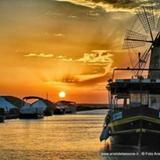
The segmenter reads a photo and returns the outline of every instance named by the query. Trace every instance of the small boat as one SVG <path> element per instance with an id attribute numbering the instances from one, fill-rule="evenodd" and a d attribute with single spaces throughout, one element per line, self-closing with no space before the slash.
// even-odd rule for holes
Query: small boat
<path id="1" fill-rule="evenodd" d="M 7 119 L 18 118 L 19 114 L 19 108 L 17 107 L 9 101 L 7 100 L 5 96 L 0 96 L 0 108 L 3 108 L 4 109 L 5 119 Z"/>
<path id="2" fill-rule="evenodd" d="M 20 109 L 20 113 L 19 118 L 22 119 L 37 119 L 45 117 L 44 116 L 44 112 L 43 108 L 37 107 L 32 106 L 32 104 L 27 103 Z"/>
<path id="3" fill-rule="evenodd" d="M 71 114 L 76 113 L 77 107 L 76 103 L 71 101 L 63 101 L 65 100 L 56 102 L 56 107 L 61 108 L 62 109 L 64 113 Z"/>
<path id="4" fill-rule="evenodd" d="M 56 107 L 55 108 L 55 104 L 47 99 L 41 98 L 42 97 L 30 96 L 27 97 L 25 97 L 22 99 L 29 100 L 37 100 L 32 103 L 32 107 L 41 108 L 42 108 L 43 112 L 44 112 L 44 116 L 52 116 Z"/>
<path id="5" fill-rule="evenodd" d="M 54 111 L 54 115 L 60 115 L 65 114 L 65 109 L 63 107 L 59 106 L 56 105 L 56 109 Z"/>
<path id="6" fill-rule="evenodd" d="M 25 100 L 32 100 L 32 107 L 37 108 L 41 108 L 43 111 L 44 116 L 52 116 L 54 114 L 64 114 L 64 113 L 63 109 L 57 106 L 56 103 L 55 103 L 51 101 L 50 100 L 35 96 L 30 96 L 22 98 Z"/>

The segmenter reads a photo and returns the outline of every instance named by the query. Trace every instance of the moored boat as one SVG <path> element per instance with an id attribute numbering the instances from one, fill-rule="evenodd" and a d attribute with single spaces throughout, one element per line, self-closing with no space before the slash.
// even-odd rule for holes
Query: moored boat
<path id="1" fill-rule="evenodd" d="M 111 103 L 110 106 L 111 108 L 105 119 L 105 127 L 108 128 L 108 133 L 104 134 L 105 129 L 103 132 L 103 136 L 101 140 L 106 139 L 111 136 L 112 145 L 118 145 L 131 146 L 138 149 L 142 150 L 145 148 L 160 148 L 160 80 L 152 79 L 124 79 L 118 80 L 109 82 L 107 87 L 110 92 L 110 99 Z M 122 68 L 118 70 L 123 70 Z"/>
<path id="2" fill-rule="evenodd" d="M 63 113 L 71 114 L 76 113 L 77 107 L 76 103 L 72 101 L 68 101 L 62 100 L 64 101 L 60 101 L 56 102 L 56 107 L 61 109 L 62 111 L 63 109 Z"/>
<path id="3" fill-rule="evenodd" d="M 0 96 L 0 106 L 4 111 L 5 119 L 7 119 L 18 118 L 19 114 L 19 108 L 6 99 L 6 97 L 4 96 Z"/>
<path id="4" fill-rule="evenodd" d="M 38 107 L 34 107 L 30 104 L 26 103 L 20 110 L 20 113 L 19 118 L 22 119 L 36 119 L 43 118 L 44 114 L 44 112 L 42 108 Z"/>

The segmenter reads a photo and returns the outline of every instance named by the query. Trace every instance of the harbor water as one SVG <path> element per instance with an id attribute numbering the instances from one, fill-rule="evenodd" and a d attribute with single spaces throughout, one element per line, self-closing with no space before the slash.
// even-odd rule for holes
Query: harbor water
<path id="1" fill-rule="evenodd" d="M 72 115 L 62 115 L 58 116 L 46 117 L 44 119 L 36 120 L 21 120 L 17 119 L 11 120 L 7 120 L 3 123 L 0 124 L 0 159 L 3 160 L 62 160 L 70 160 L 87 159 L 85 160 L 101 159 L 101 151 L 104 145 L 104 144 L 99 142 L 99 136 L 101 132 L 104 118 L 107 110 L 98 110 L 96 111 L 83 112 Z"/>
<path id="2" fill-rule="evenodd" d="M 95 111 L 86 111 L 71 115 L 63 115 L 48 117 L 38 120 L 21 120 L 17 119 L 11 120 L 7 120 L 3 123 L 0 124 L 0 160 L 136 160 L 159 160 L 160 156 L 130 156 L 132 155 L 127 156 L 111 155 L 112 151 L 111 152 L 107 149 L 108 143 L 100 143 L 99 138 L 100 134 L 102 130 L 103 122 L 107 110 L 97 110 Z M 119 148 L 117 153 L 127 151 L 126 148 Z M 130 149 L 127 154 L 133 152 Z"/>

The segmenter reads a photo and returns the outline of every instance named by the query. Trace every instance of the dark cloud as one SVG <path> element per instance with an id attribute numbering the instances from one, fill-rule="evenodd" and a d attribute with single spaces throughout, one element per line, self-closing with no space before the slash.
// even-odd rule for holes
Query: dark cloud
<path id="1" fill-rule="evenodd" d="M 67 85 L 72 85 L 80 87 L 83 86 L 91 86 L 101 83 L 103 83 L 109 79 L 110 79 L 111 75 L 111 73 L 107 73 L 96 77 L 93 77 L 88 79 L 82 80 L 78 78 L 71 75 L 68 75 L 64 76 L 62 80 L 58 80 L 56 81 L 55 79 L 55 82 L 58 82 L 63 83 Z"/>
<path id="2" fill-rule="evenodd" d="M 126 8 L 133 8 L 138 6 L 142 3 L 140 1 L 134 0 L 94 0 L 92 1 L 97 3 L 100 2 L 112 4 L 113 6 L 119 8 L 119 7 Z"/>
<path id="3" fill-rule="evenodd" d="M 160 3 L 159 0 L 85 0 L 84 2 L 80 1 L 72 0 L 63 0 L 66 1 L 77 4 L 81 4 L 89 7 L 93 7 L 90 5 L 92 2 L 92 6 L 93 4 L 97 4 L 97 8 L 103 8 L 103 5 L 101 4 L 108 4 L 112 5 L 113 8 L 129 9 L 131 9 L 136 8 L 142 5 L 149 4 L 158 4 Z M 105 7 L 104 7 L 106 11 L 107 11 L 107 8 Z M 108 11 L 110 11 L 109 7 L 108 10 Z"/>
<path id="4" fill-rule="evenodd" d="M 134 8 L 139 6 L 143 4 L 147 4 L 158 3 L 160 2 L 156 0 L 144 0 L 146 1 L 142 0 L 93 0 L 91 1 L 97 3 L 101 2 L 111 4 L 114 6 L 112 7 L 121 8 Z"/>

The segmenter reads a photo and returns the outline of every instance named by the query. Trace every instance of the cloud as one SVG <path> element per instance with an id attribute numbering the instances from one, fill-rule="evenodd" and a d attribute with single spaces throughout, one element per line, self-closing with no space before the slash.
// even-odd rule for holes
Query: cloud
<path id="1" fill-rule="evenodd" d="M 62 55 L 60 55 L 56 57 L 55 58 L 55 59 L 68 62 L 79 62 L 84 63 L 90 65 L 105 65 L 107 63 L 111 63 L 113 62 L 112 57 L 113 55 L 109 52 L 111 51 L 105 50 L 92 50 L 91 53 L 83 53 L 85 54 L 81 57 L 76 59 L 73 59 L 73 58 Z"/>
<path id="2" fill-rule="evenodd" d="M 94 86 L 92 85 L 103 83 L 107 81 L 111 76 L 111 66 L 109 63 L 107 66 L 103 68 L 105 71 L 104 73 L 100 74 L 101 73 L 97 74 L 91 73 L 87 75 L 86 74 L 76 75 L 72 75 L 68 74 L 64 75 L 61 79 L 57 79 L 46 81 L 46 83 L 55 84 L 62 84 L 68 86 L 66 85 L 71 86 L 69 85 L 76 86 L 80 86 L 78 87 L 85 86 Z"/>
<path id="3" fill-rule="evenodd" d="M 139 6 L 147 4 L 151 5 L 156 4 L 156 5 L 160 3 L 159 2 L 158 0 L 58 0 L 56 1 L 64 2 L 68 2 L 72 3 L 76 5 L 79 5 L 87 7 L 94 9 L 103 9 L 107 12 L 134 12 L 135 10 L 135 8 L 139 7 Z M 96 16 L 96 14 L 93 15 Z"/>
<path id="4" fill-rule="evenodd" d="M 70 62 L 74 60 L 73 59 L 63 55 L 60 55 L 55 58 L 56 59 L 62 61 Z"/>
<path id="5" fill-rule="evenodd" d="M 54 72 L 54 75 L 49 74 L 46 72 L 44 72 L 44 75 L 39 75 L 40 78 L 41 76 L 42 81 L 46 83 L 47 84 L 54 84 L 52 85 L 59 84 L 65 84 L 65 86 L 71 86 L 69 85 L 80 86 L 90 86 L 94 84 L 100 83 L 104 83 L 105 81 L 111 74 L 113 62 L 113 54 L 108 50 L 93 50 L 89 53 L 84 53 L 83 56 L 79 57 L 80 58 L 75 58 L 63 55 L 55 56 L 52 55 L 54 54 L 36 53 L 32 53 L 26 54 L 23 56 L 28 57 L 39 57 L 52 58 L 53 61 L 58 64 L 58 65 L 61 69 L 61 71 L 57 70 L 57 72 Z M 76 69 L 75 64 L 76 64 L 78 71 Z M 73 64 L 75 66 L 72 68 Z"/>
<path id="6" fill-rule="evenodd" d="M 111 4 L 114 6 L 112 7 L 121 8 L 134 8 L 140 5 L 141 3 L 141 1 L 139 0 L 99 0 L 99 1 L 105 3 L 103 4 L 109 3 L 107 4 Z M 96 0 L 92 0 L 96 3 L 97 1 Z"/>
<path id="7" fill-rule="evenodd" d="M 52 54 L 40 53 L 39 54 L 35 53 L 34 53 L 30 53 L 23 55 L 26 57 L 38 57 L 47 58 L 51 58 L 55 55 Z"/>
<path id="8" fill-rule="evenodd" d="M 112 58 L 111 58 L 113 55 L 109 53 L 107 53 L 107 50 L 93 50 L 92 53 L 85 53 L 83 57 L 78 59 L 77 60 L 77 61 L 87 63 L 98 63 L 102 64 L 107 63 L 112 63 Z"/>
<path id="9" fill-rule="evenodd" d="M 99 10 L 100 9 L 102 10 L 103 9 L 107 12 L 121 11 L 126 12 L 131 12 L 130 7 L 129 8 L 125 7 L 124 8 L 124 4 L 122 5 L 117 5 L 114 3 L 110 1 L 109 2 L 104 0 L 96 0 L 98 1 L 94 0 L 90 1 L 91 0 L 58 0 L 56 1 L 63 2 L 67 2 L 77 5 L 84 6 L 90 8 Z"/>
<path id="10" fill-rule="evenodd" d="M 112 64 L 112 61 L 111 61 L 107 63 L 105 67 L 101 67 L 104 69 L 104 73 L 95 74 L 91 74 L 86 76 L 87 75 L 81 75 L 76 77 L 78 80 L 79 81 L 75 83 L 79 86 L 86 86 L 95 84 L 105 82 L 107 79 L 108 78 L 111 76 L 112 66 L 113 62 Z"/>
<path id="11" fill-rule="evenodd" d="M 63 76 L 53 79 L 55 80 L 51 80 L 47 81 L 48 84 L 48 81 L 51 85 L 51 83 L 55 84 L 55 83 L 59 84 L 60 83 L 64 83 L 69 85 L 84 86 L 89 86 L 94 84 L 101 83 L 106 81 L 107 77 L 109 78 L 111 74 L 113 62 L 113 58 L 112 60 L 113 55 L 106 50 L 94 50 L 90 53 L 86 53 L 81 57 L 76 59 L 68 58 L 67 57 L 62 55 L 55 58 L 58 60 L 64 61 L 71 62 L 79 63 L 79 65 L 84 65 L 88 68 L 90 68 L 90 69 L 87 73 L 86 70 L 80 74 L 73 73 L 69 72 L 64 74 Z"/>
<path id="12" fill-rule="evenodd" d="M 95 11 L 90 11 L 88 14 L 89 16 L 96 17 L 100 16 L 100 13 L 94 12 Z"/>
<path id="13" fill-rule="evenodd" d="M 74 15 L 69 15 L 68 18 L 75 19 L 79 17 Z"/>
<path id="14" fill-rule="evenodd" d="M 65 35 L 61 33 L 57 33 L 53 35 L 56 37 L 63 37 Z"/>

